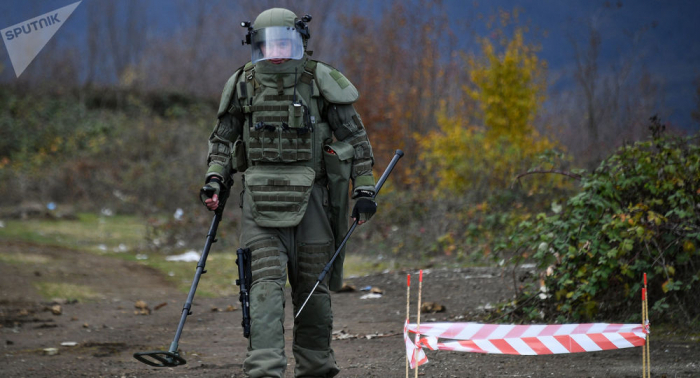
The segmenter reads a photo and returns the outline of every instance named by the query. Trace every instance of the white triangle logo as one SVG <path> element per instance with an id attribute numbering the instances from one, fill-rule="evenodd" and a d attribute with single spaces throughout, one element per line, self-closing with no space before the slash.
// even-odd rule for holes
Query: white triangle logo
<path id="1" fill-rule="evenodd" d="M 17 77 L 22 73 L 59 29 L 82 1 L 77 2 L 1 30 L 1 34 Z"/>

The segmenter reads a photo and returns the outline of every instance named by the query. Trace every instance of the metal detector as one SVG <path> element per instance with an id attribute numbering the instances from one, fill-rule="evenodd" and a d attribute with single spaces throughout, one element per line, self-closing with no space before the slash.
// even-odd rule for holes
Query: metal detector
<path id="1" fill-rule="evenodd" d="M 327 274 L 329 274 L 333 266 L 333 264 L 345 245 L 347 241 L 354 231 L 358 224 L 358 219 L 355 219 L 348 231 L 346 233 L 341 243 L 330 260 L 319 275 L 315 284 L 294 317 L 296 319 L 301 313 L 307 303 L 318 286 L 323 280 Z M 375 192 L 372 198 L 374 200 L 399 159 L 404 156 L 403 150 L 397 149 L 394 156 L 387 167 L 385 171 L 375 185 Z"/>
<path id="2" fill-rule="evenodd" d="M 173 340 L 168 351 L 159 351 L 137 352 L 132 355 L 139 361 L 152 366 L 159 367 L 173 367 L 186 364 L 186 360 L 178 354 L 178 344 L 187 316 L 192 314 L 191 309 L 192 303 L 201 275 L 205 273 L 204 267 L 212 244 L 216 242 L 216 234 L 222 215 L 227 196 L 221 195 L 219 207 L 215 210 L 215 214 L 210 226 L 202 253 L 197 265 L 195 275 L 186 301 L 183 307 L 181 318 Z M 211 193 L 209 197 L 213 196 L 213 188 L 206 187 L 202 189 L 208 194 Z"/>

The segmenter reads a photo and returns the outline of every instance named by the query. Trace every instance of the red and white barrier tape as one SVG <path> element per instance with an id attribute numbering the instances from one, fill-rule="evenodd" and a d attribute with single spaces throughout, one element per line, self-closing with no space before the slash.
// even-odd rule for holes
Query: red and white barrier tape
<path id="1" fill-rule="evenodd" d="M 635 347 L 644 345 L 648 328 L 638 324 L 620 324 L 598 323 L 549 325 L 506 325 L 471 323 L 421 323 L 420 328 L 420 335 L 427 336 L 419 339 L 417 347 L 410 339 L 408 332 L 418 333 L 416 324 L 405 324 L 404 336 L 407 352 L 413 369 L 417 358 L 419 366 L 428 361 L 421 349 L 460 351 L 469 352 L 521 355 L 537 355 L 588 352 Z M 452 340 L 439 343 L 439 338 Z"/>
<path id="2" fill-rule="evenodd" d="M 404 325 L 404 336 L 406 348 L 406 352 L 409 360 L 410 368 L 415 369 L 416 367 L 428 362 L 427 355 L 426 357 L 425 353 L 422 348 L 418 348 L 411 339 L 408 334 L 408 321 L 406 321 Z"/>

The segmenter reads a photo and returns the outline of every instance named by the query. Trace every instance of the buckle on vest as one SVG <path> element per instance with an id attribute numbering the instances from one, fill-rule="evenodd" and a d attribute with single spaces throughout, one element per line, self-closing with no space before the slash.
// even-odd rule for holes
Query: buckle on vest
<path id="1" fill-rule="evenodd" d="M 259 122 L 254 125 L 254 129 L 257 131 L 264 129 L 267 131 L 275 131 L 276 127 L 273 125 L 266 124 L 262 122 Z"/>

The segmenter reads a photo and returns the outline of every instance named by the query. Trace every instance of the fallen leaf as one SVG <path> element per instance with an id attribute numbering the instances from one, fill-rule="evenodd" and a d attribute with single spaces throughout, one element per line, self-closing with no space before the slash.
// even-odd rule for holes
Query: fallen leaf
<path id="1" fill-rule="evenodd" d="M 133 313 L 135 313 L 135 315 L 150 315 L 151 313 L 151 309 L 150 309 L 145 301 L 140 300 L 135 303 L 135 308 L 139 309 Z"/>
<path id="2" fill-rule="evenodd" d="M 342 287 L 336 292 L 352 292 L 356 291 L 356 287 L 352 285 L 347 283 L 343 283 Z"/>
<path id="3" fill-rule="evenodd" d="M 445 306 L 439 304 L 435 302 L 426 302 L 421 305 L 421 313 L 432 313 L 445 312 L 446 310 Z"/>
<path id="4" fill-rule="evenodd" d="M 62 309 L 60 305 L 55 305 L 50 308 L 50 309 L 53 315 L 61 315 L 62 313 Z"/>

